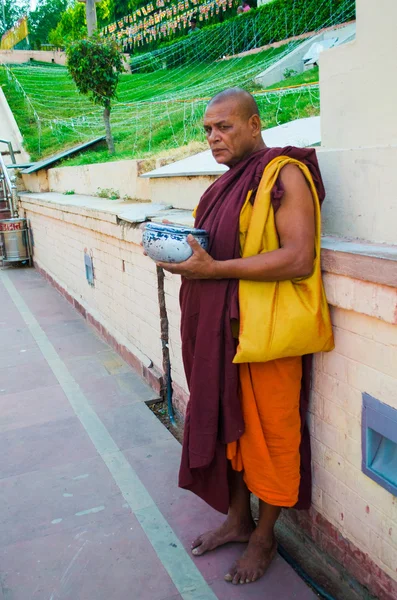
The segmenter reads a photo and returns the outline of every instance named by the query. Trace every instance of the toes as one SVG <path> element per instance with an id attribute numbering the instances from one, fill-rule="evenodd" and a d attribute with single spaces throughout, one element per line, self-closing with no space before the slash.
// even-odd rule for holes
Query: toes
<path id="1" fill-rule="evenodd" d="M 206 550 L 202 537 L 201 536 L 195 540 L 192 544 L 191 546 L 192 550 L 192 554 L 195 556 L 199 556 L 203 554 Z"/>
<path id="2" fill-rule="evenodd" d="M 240 574 L 238 573 L 236 573 L 233 578 L 232 583 L 234 585 L 238 585 L 240 582 Z"/>
<path id="3" fill-rule="evenodd" d="M 256 572 L 249 572 L 245 574 L 247 575 L 246 576 L 245 583 L 253 583 L 258 578 L 255 573 Z"/>
<path id="4" fill-rule="evenodd" d="M 205 547 L 202 545 L 200 545 L 192 549 L 192 554 L 195 556 L 199 556 L 205 553 Z"/>
<path id="5" fill-rule="evenodd" d="M 234 578 L 236 574 L 236 568 L 234 567 L 224 576 L 225 581 L 233 583 L 234 582 Z"/>
<path id="6" fill-rule="evenodd" d="M 248 579 L 248 575 L 250 575 L 246 572 L 244 571 L 240 573 L 240 578 L 239 582 L 241 585 L 249 582 Z"/>

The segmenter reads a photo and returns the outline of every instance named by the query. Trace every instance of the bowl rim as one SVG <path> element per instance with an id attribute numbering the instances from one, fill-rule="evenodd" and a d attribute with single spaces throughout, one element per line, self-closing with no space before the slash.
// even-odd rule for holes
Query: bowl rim
<path id="1" fill-rule="evenodd" d="M 169 223 L 165 224 L 161 223 L 155 223 L 150 221 L 145 224 L 145 230 L 148 229 L 152 231 L 166 232 L 171 233 L 188 234 L 204 236 L 208 236 L 209 235 L 206 230 L 194 228 L 182 225 Z"/>

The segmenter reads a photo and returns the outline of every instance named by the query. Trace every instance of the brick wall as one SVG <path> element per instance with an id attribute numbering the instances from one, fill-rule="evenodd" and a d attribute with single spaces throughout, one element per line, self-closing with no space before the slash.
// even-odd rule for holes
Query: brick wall
<path id="1" fill-rule="evenodd" d="M 311 513 L 290 517 L 298 521 L 317 542 L 348 568 L 363 584 L 368 586 L 383 598 L 392 598 L 397 596 L 397 499 L 361 472 L 361 423 L 362 393 L 366 392 L 397 409 L 397 290 L 393 287 L 360 280 L 333 273 L 324 273 L 324 279 L 335 329 L 336 350 L 332 353 L 316 356 L 311 407 L 309 418 L 313 449 L 314 503 Z M 71 208 L 62 213 L 59 208 L 25 199 L 23 205 L 34 232 L 34 256 L 36 264 L 51 276 L 109 332 L 141 360 L 152 361 L 156 372 L 160 372 L 162 364 L 156 272 L 153 262 L 141 254 L 139 229 L 117 225 L 117 219 L 95 213 L 95 218 Z M 165 287 L 170 337 L 170 352 L 174 384 L 176 408 L 183 414 L 187 398 L 180 344 L 179 279 L 166 274 Z M 85 249 L 92 255 L 95 272 L 95 287 L 90 287 L 85 278 L 83 255 Z"/>
<path id="2" fill-rule="evenodd" d="M 118 225 L 97 219 L 89 219 L 79 214 L 62 213 L 58 210 L 42 206 L 32 208 L 30 204 L 27 214 L 33 231 L 34 247 L 34 259 L 37 265 L 46 271 L 101 322 L 120 339 L 124 340 L 147 357 L 158 367 L 162 364 L 161 346 L 159 342 L 160 332 L 157 298 L 157 279 L 154 263 L 144 256 L 139 245 L 140 232 L 133 228 L 124 230 Z M 85 279 L 84 254 L 85 249 L 93 258 L 95 286 L 91 287 Z"/>

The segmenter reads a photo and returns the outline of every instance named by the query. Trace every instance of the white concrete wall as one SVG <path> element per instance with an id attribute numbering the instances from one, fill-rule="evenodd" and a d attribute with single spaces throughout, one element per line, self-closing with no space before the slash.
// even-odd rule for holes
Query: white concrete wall
<path id="1" fill-rule="evenodd" d="M 31 60 L 52 63 L 64 66 L 66 65 L 67 60 L 65 52 L 58 50 L 51 51 L 27 50 L 0 50 L 0 63 L 11 64 L 18 64 L 27 63 Z M 124 56 L 124 65 L 128 73 L 131 72 L 129 61 L 129 57 L 126 53 Z"/>
<path id="2" fill-rule="evenodd" d="M 396 192 L 397 188 L 397 145 L 382 148 L 338 149 L 316 149 L 327 194 L 322 211 L 323 233 L 361 239 L 375 242 L 395 244 L 397 240 L 396 230 L 397 216 Z"/>
<path id="3" fill-rule="evenodd" d="M 314 42 L 323 40 L 323 35 L 319 34 L 302 42 L 292 51 L 262 72 L 254 78 L 255 83 L 265 88 L 284 79 L 284 71 L 287 69 L 292 69 L 299 73 L 303 73 L 303 57 Z"/>
<path id="4" fill-rule="evenodd" d="M 125 195 L 133 199 L 146 200 L 150 200 L 150 180 L 138 177 L 145 169 L 145 161 L 135 160 L 123 160 L 112 162 L 91 164 L 79 166 L 53 168 L 48 170 L 48 190 L 62 193 L 70 190 L 74 190 L 76 194 L 93 195 L 97 195 L 99 189 L 112 189 L 116 191 L 122 199 Z"/>
<path id="5" fill-rule="evenodd" d="M 298 73 L 302 73 L 304 70 L 303 58 L 313 43 L 333 38 L 338 38 L 337 44 L 343 44 L 348 39 L 355 36 L 356 23 L 350 23 L 344 27 L 328 28 L 322 32 L 302 42 L 291 52 L 272 65 L 264 71 L 255 77 L 254 82 L 264 87 L 269 86 L 284 79 L 284 70 L 289 69 L 295 70 Z"/>
<path id="6" fill-rule="evenodd" d="M 66 65 L 66 53 L 59 51 L 48 51 L 26 50 L 0 50 L 0 63 L 13 64 L 20 64 L 28 62 L 32 59 L 38 61 L 53 63 L 60 65 Z"/>
<path id="7" fill-rule="evenodd" d="M 193 210 L 197 205 L 202 195 L 209 186 L 216 180 L 217 176 L 189 176 L 185 177 L 177 177 L 155 178 L 150 178 L 151 186 L 151 198 L 154 203 L 171 203 L 174 208 Z"/>
<path id="8" fill-rule="evenodd" d="M 14 150 L 19 152 L 15 156 L 17 163 L 25 163 L 30 161 L 30 157 L 23 147 L 23 140 L 22 135 L 2 89 L 0 88 L 0 138 L 11 142 Z M 8 152 L 8 148 L 6 144 L 0 143 L 0 152 Z M 12 161 L 10 155 L 5 155 L 5 163 L 9 165 Z"/>
<path id="9" fill-rule="evenodd" d="M 323 52 L 320 58 L 320 80 L 322 143 L 324 147 L 345 148 L 387 146 L 397 144 L 397 120 L 396 116 L 397 96 L 396 62 L 397 50 L 397 38 L 395 32 L 397 20 L 397 2 L 393 0 L 357 0 L 357 36 L 355 41 L 343 46 Z"/>

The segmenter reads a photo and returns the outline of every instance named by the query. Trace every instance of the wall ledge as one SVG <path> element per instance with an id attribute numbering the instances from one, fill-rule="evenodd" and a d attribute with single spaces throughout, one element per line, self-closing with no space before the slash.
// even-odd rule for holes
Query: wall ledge
<path id="1" fill-rule="evenodd" d="M 392 246 L 384 244 L 375 244 L 357 240 L 351 240 L 330 236 L 324 236 L 322 239 L 322 270 L 333 274 L 346 276 L 355 279 L 393 287 L 397 287 L 397 246 Z"/>
<path id="2" fill-rule="evenodd" d="M 132 212 L 149 211 L 159 212 L 159 205 L 148 203 L 131 203 L 123 201 L 112 201 L 90 196 L 74 195 L 68 196 L 58 193 L 33 193 L 25 192 L 20 194 L 22 208 L 38 213 L 42 210 L 46 215 L 59 220 L 70 221 L 74 224 L 95 230 L 119 239 L 126 239 L 118 215 L 124 215 L 128 209 Z M 397 287 L 397 246 L 369 243 L 365 241 L 342 238 L 334 236 L 322 236 L 322 270 L 327 273 L 345 276 L 362 281 L 393 287 Z M 87 218 L 85 222 L 77 223 L 72 219 L 72 215 Z M 100 225 L 101 220 L 115 227 L 105 229 Z M 168 209 L 166 218 L 170 218 L 170 213 Z M 176 213 L 181 211 L 175 208 Z"/>

